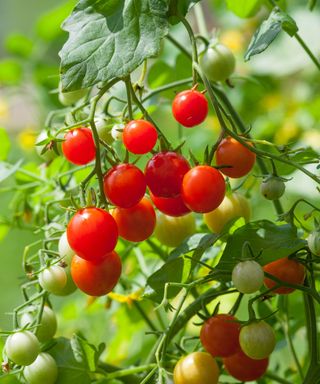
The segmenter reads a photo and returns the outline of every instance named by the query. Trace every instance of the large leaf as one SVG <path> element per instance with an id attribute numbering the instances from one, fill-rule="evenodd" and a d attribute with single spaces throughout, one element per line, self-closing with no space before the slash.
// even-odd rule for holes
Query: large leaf
<path id="1" fill-rule="evenodd" d="M 201 0 L 171 0 L 170 2 L 169 15 L 172 16 L 185 16 L 191 7 L 192 7 Z"/>
<path id="2" fill-rule="evenodd" d="M 62 384 L 91 384 L 91 379 L 88 368 L 84 364 L 80 363 L 76 360 L 72 349 L 69 340 L 64 338 L 59 338 L 54 348 L 50 350 L 50 352 L 56 361 L 58 366 L 58 376 L 57 383 Z"/>
<path id="3" fill-rule="evenodd" d="M 262 265 L 287 256 L 305 247 L 306 241 L 297 237 L 296 229 L 288 224 L 282 225 L 278 225 L 266 220 L 258 221 L 249 223 L 235 231 L 229 238 L 224 251 L 217 268 L 220 269 L 231 271 L 240 258 L 243 245 L 245 242 L 249 242 L 254 254 L 257 255 L 262 251 L 259 261 Z"/>
<path id="4" fill-rule="evenodd" d="M 280 8 L 275 8 L 270 14 L 268 19 L 264 21 L 255 33 L 250 43 L 245 56 L 246 61 L 250 59 L 251 57 L 260 53 L 267 49 L 269 45 L 273 42 L 280 32 L 282 30 L 286 31 L 291 37 L 299 30 L 294 20 L 288 15 L 284 12 L 279 9 Z"/>
<path id="5" fill-rule="evenodd" d="M 80 0 L 71 15 L 63 25 L 63 29 L 69 32 L 69 39 L 60 52 L 61 60 L 61 66 L 62 86 L 64 91 L 70 91 L 95 85 L 100 82 L 106 82 L 114 78 L 122 78 L 128 75 L 135 69 L 147 58 L 157 55 L 160 49 L 160 43 L 162 39 L 168 32 L 168 22 L 167 17 L 168 5 L 166 0 L 112 0 L 108 1 L 92 0 Z"/>
<path id="6" fill-rule="evenodd" d="M 246 18 L 254 16 L 255 14 L 260 8 L 262 4 L 262 0 L 226 0 L 227 5 L 230 10 L 238 16 L 242 18 Z"/>
<path id="7" fill-rule="evenodd" d="M 98 350 L 93 345 L 88 343 L 84 338 L 79 335 L 75 334 L 71 340 L 71 345 L 73 352 L 76 361 L 87 367 L 88 370 L 92 372 L 96 371 L 99 354 Z"/>

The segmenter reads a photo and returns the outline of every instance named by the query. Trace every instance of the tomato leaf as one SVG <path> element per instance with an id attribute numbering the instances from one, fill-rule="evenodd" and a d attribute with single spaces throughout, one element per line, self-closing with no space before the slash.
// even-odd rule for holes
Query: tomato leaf
<path id="1" fill-rule="evenodd" d="M 262 252 L 258 262 L 263 265 L 276 260 L 287 256 L 305 247 L 306 241 L 302 239 L 298 238 L 296 229 L 289 224 L 277 225 L 267 220 L 258 221 L 249 223 L 235 231 L 228 239 L 227 243 L 217 268 L 222 269 L 230 272 L 241 257 L 241 252 L 243 244 L 247 241 L 249 242 L 254 254 L 257 255 Z"/>
<path id="2" fill-rule="evenodd" d="M 12 165 L 8 163 L 4 162 L 0 162 L 0 183 L 7 179 L 17 171 L 22 163 L 22 160 L 19 160 L 16 164 Z"/>
<path id="3" fill-rule="evenodd" d="M 72 337 L 71 342 L 71 347 L 73 351 L 76 361 L 86 366 L 92 372 L 96 371 L 98 358 L 98 352 L 96 348 L 92 345 L 87 342 L 84 338 L 77 334 Z"/>
<path id="4" fill-rule="evenodd" d="M 169 16 L 176 16 L 180 15 L 181 16 L 185 16 L 190 9 L 197 3 L 201 0 L 171 0 L 170 3 L 169 12 Z"/>
<path id="5" fill-rule="evenodd" d="M 63 29 L 69 32 L 69 39 L 60 51 L 61 63 L 61 75 L 63 91 L 71 91 L 92 86 L 100 82 L 104 83 L 114 78 L 122 78 L 127 76 L 147 58 L 157 55 L 160 49 L 160 43 L 162 39 L 168 32 L 168 22 L 167 17 L 168 5 L 166 0 L 134 0 L 110 1 L 80 0 L 70 16 L 63 24 Z"/>
<path id="6" fill-rule="evenodd" d="M 218 235 L 205 233 L 196 233 L 188 238 L 182 242 L 180 246 L 175 249 L 170 253 L 169 260 L 171 260 L 188 253 L 194 251 L 198 256 L 202 251 L 202 255 L 205 251 L 205 250 L 212 246 L 219 237 Z"/>
<path id="7" fill-rule="evenodd" d="M 227 6 L 229 9 L 239 17 L 244 18 L 252 17 L 253 16 L 257 13 L 260 8 L 262 4 L 262 0 L 226 0 Z"/>
<path id="8" fill-rule="evenodd" d="M 54 348 L 50 349 L 50 353 L 54 358 L 58 366 L 58 376 L 57 383 L 62 384 L 90 384 L 92 380 L 91 379 L 90 374 L 88 370 L 84 365 L 76 360 L 69 340 L 65 338 L 59 338 L 55 340 L 56 344 Z"/>
<path id="9" fill-rule="evenodd" d="M 290 36 L 294 36 L 297 32 L 298 28 L 294 20 L 288 15 L 284 12 L 279 9 L 280 8 L 275 8 L 270 14 L 268 19 L 262 22 L 261 26 L 257 30 L 254 35 L 250 43 L 245 56 L 245 60 L 248 61 L 253 56 L 265 51 L 268 47 L 274 40 L 282 30 L 286 31 Z"/>

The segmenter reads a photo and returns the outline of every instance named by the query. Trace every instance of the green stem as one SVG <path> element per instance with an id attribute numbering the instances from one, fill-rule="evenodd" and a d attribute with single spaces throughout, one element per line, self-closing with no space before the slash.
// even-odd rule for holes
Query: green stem
<path id="1" fill-rule="evenodd" d="M 188 33 L 191 42 L 192 50 L 192 60 L 194 63 L 198 63 L 198 56 L 196 40 L 192 29 L 189 23 L 188 22 L 184 17 L 180 17 L 180 19 L 182 23 L 186 29 Z M 197 71 L 195 67 L 193 66 L 192 70 L 193 76 L 193 84 L 196 85 L 197 81 Z"/>
<path id="2" fill-rule="evenodd" d="M 176 40 L 169 34 L 166 36 L 169 41 L 177 48 L 189 58 L 192 59 L 192 57 L 189 51 L 181 44 Z"/>
<path id="3" fill-rule="evenodd" d="M 145 320 L 146 324 L 148 324 L 149 328 L 153 331 L 157 331 L 157 329 L 156 327 L 146 314 L 143 309 L 137 301 L 133 301 L 133 303 L 136 308 L 144 320 Z"/>
<path id="4" fill-rule="evenodd" d="M 292 384 L 292 382 L 288 381 L 287 380 L 280 377 L 271 372 L 266 372 L 268 373 L 265 373 L 264 377 L 271 379 L 276 382 L 282 384 Z"/>
<path id="5" fill-rule="evenodd" d="M 127 100 L 129 119 L 133 121 L 132 99 L 131 101 L 131 90 L 130 86 L 131 82 L 130 75 L 125 81 L 126 90 L 127 94 Z"/>
<path id="6" fill-rule="evenodd" d="M 125 369 L 120 370 L 113 373 L 108 374 L 107 376 L 108 380 L 110 380 L 139 373 L 142 372 L 151 370 L 157 365 L 155 364 L 147 364 L 149 365 L 144 365 L 142 366 Z"/>
<path id="7" fill-rule="evenodd" d="M 298 33 L 297 32 L 294 36 L 304 50 L 310 58 L 317 68 L 319 71 L 320 69 L 320 64 L 318 60 L 304 41 Z"/>

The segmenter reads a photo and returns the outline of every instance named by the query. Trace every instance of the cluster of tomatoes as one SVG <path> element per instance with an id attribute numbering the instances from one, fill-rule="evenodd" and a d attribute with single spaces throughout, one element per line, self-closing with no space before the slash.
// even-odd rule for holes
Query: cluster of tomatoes
<path id="1" fill-rule="evenodd" d="M 180 359 L 174 369 L 174 384 L 181 384 L 197 383 L 206 384 L 217 384 L 220 374 L 220 370 L 215 358 L 222 359 L 221 362 L 227 372 L 239 381 L 254 381 L 263 376 L 267 369 L 270 355 L 274 349 L 276 340 L 273 328 L 263 320 L 253 320 L 243 325 L 232 314 L 215 314 L 203 323 L 200 333 L 200 341 L 206 352 L 194 352 Z M 305 276 L 305 267 L 295 260 L 284 258 L 265 265 L 262 269 L 260 264 L 253 260 L 242 261 L 235 266 L 232 273 L 232 280 L 235 287 L 243 294 L 249 294 L 257 292 L 263 284 L 275 294 L 288 294 L 294 291 L 294 287 L 282 286 L 283 283 L 294 285 L 302 284 Z M 279 283 L 265 276 L 265 272 L 278 279 Z"/>

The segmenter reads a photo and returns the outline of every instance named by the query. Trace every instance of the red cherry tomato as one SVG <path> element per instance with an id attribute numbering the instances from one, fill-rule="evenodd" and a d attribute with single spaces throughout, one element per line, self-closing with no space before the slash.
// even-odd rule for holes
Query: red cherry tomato
<path id="1" fill-rule="evenodd" d="M 187 90 L 177 94 L 173 100 L 172 109 L 173 114 L 176 120 L 182 125 L 186 127 L 193 127 L 200 124 L 204 121 L 207 116 L 208 112 L 208 102 L 206 98 L 202 93 L 195 90 Z"/>
<path id="2" fill-rule="evenodd" d="M 269 361 L 269 359 L 265 358 L 260 360 L 256 360 L 252 359 L 247 356 L 240 350 L 239 352 L 229 357 L 224 358 L 223 361 L 225 368 L 229 374 L 241 382 L 252 381 L 256 380 L 263 376 L 267 369 Z"/>
<path id="3" fill-rule="evenodd" d="M 184 202 L 193 212 L 204 213 L 210 212 L 218 207 L 224 199 L 225 193 L 225 182 L 223 177 L 219 171 L 210 166 L 202 165 L 204 166 L 197 166 L 193 168 L 184 175 L 182 186 L 182 197 Z"/>
<path id="4" fill-rule="evenodd" d="M 113 217 L 107 211 L 94 207 L 80 209 L 72 218 L 67 227 L 67 235 L 68 243 L 78 256 L 90 261 L 97 261 L 102 259 L 115 248 L 118 237 L 118 230 L 117 225 Z"/>
<path id="5" fill-rule="evenodd" d="M 303 284 L 305 275 L 305 270 L 304 266 L 295 260 L 286 258 L 282 258 L 268 264 L 263 267 L 264 271 L 283 281 L 287 283 L 294 284 Z M 294 291 L 294 288 L 286 287 L 281 287 L 274 290 L 273 293 L 284 294 L 288 294 Z M 265 286 L 270 289 L 278 283 L 266 277 L 264 281 Z"/>
<path id="6" fill-rule="evenodd" d="M 217 357 L 227 357 L 232 355 L 236 353 L 240 350 L 239 338 L 240 330 L 240 324 L 236 320 L 234 316 L 226 314 L 218 314 L 208 319 L 203 325 L 201 329 L 200 335 L 200 339 L 203 346 L 212 356 Z"/>
<path id="7" fill-rule="evenodd" d="M 114 251 L 106 255 L 105 259 L 100 262 L 91 262 L 83 259 L 76 255 L 72 258 L 71 271 L 72 279 L 81 291 L 91 296 L 101 296 L 110 292 L 117 283 L 120 277 L 122 266 L 121 261 L 117 253 Z"/>
<path id="8" fill-rule="evenodd" d="M 143 120 L 131 120 L 125 127 L 123 131 L 123 142 L 128 151 L 137 154 L 144 154 L 150 152 L 156 144 L 158 136 L 157 131 L 153 124 L 147 121 Z"/>
<path id="9" fill-rule="evenodd" d="M 72 130 L 66 133 L 65 140 L 62 144 L 62 149 L 63 153 L 67 160 L 74 164 L 79 165 L 84 165 L 90 162 L 95 159 L 96 150 L 91 130 L 85 127 Z"/>
<path id="10" fill-rule="evenodd" d="M 139 203 L 132 207 L 127 209 L 118 207 L 113 210 L 112 214 L 117 224 L 119 231 L 119 235 L 123 238 L 129 241 L 136 242 L 144 241 L 151 236 L 155 228 L 156 221 L 156 217 L 154 209 L 152 205 L 148 199 L 143 198 Z"/>
<path id="11" fill-rule="evenodd" d="M 190 165 L 184 157 L 174 152 L 160 152 L 152 157 L 148 162 L 145 169 L 145 174 L 148 187 L 155 196 L 160 197 L 176 197 L 180 194 L 181 190 L 182 181 L 185 174 L 190 169 Z"/>
<path id="12" fill-rule="evenodd" d="M 239 178 L 244 176 L 250 172 L 254 165 L 256 159 L 256 155 L 247 148 L 230 136 L 221 141 L 216 151 L 216 162 L 218 166 L 230 166 L 230 168 L 222 168 L 221 171 L 224 174 L 232 178 Z"/>
<path id="13" fill-rule="evenodd" d="M 144 174 L 139 168 L 132 164 L 119 164 L 110 169 L 104 176 L 104 192 L 108 199 L 115 205 L 124 208 L 129 208 L 137 204 L 144 196 L 146 189 L 146 182 Z"/>
<path id="14" fill-rule="evenodd" d="M 182 216 L 190 212 L 190 209 L 185 205 L 181 196 L 182 195 L 177 195 L 179 196 L 171 198 L 167 198 L 159 197 L 154 195 L 150 191 L 150 196 L 152 201 L 158 210 L 169 216 L 177 217 Z"/>

